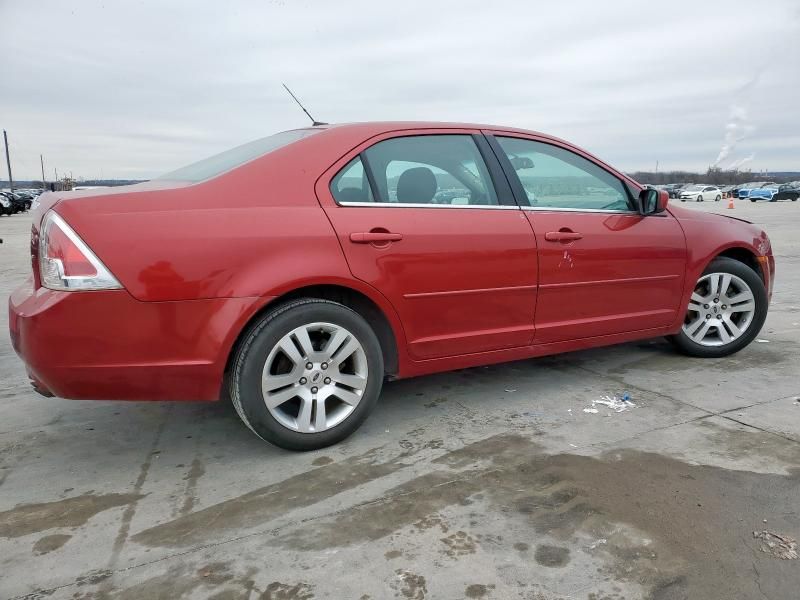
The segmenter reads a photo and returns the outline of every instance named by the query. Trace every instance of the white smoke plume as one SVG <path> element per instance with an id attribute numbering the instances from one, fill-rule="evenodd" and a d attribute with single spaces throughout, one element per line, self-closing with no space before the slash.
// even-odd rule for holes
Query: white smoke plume
<path id="1" fill-rule="evenodd" d="M 744 164 L 751 161 L 755 158 L 755 153 L 751 153 L 749 156 L 738 159 L 731 163 L 727 168 L 727 170 L 735 170 L 740 168 Z"/>
<path id="2" fill-rule="evenodd" d="M 769 60 L 764 59 L 756 68 L 753 76 L 740 87 L 735 93 L 739 101 L 731 105 L 729 118 L 725 128 L 725 134 L 722 146 L 713 166 L 718 167 L 720 163 L 728 158 L 734 150 L 739 142 L 751 135 L 756 130 L 750 120 L 748 108 L 750 99 L 754 89 L 769 65 Z M 745 162 L 754 158 L 750 157 Z M 774 54 L 774 49 L 770 54 Z"/>
<path id="3" fill-rule="evenodd" d="M 738 104 L 731 105 L 729 120 L 725 128 L 725 135 L 722 146 L 716 159 L 713 166 L 717 166 L 729 157 L 736 147 L 737 143 L 743 140 L 751 134 L 756 128 L 750 123 L 747 109 L 744 105 Z M 752 156 L 743 161 L 752 160 Z"/>

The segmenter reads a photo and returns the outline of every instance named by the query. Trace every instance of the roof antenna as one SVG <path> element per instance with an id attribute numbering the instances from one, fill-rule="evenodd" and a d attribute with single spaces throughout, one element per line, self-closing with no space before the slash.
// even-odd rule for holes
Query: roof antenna
<path id="1" fill-rule="evenodd" d="M 292 92 L 285 83 L 281 83 L 286 90 L 300 107 L 303 111 L 312 121 L 312 126 L 327 125 L 329 123 L 320 122 L 313 118 L 312 116 L 306 109 L 298 99 Z"/>

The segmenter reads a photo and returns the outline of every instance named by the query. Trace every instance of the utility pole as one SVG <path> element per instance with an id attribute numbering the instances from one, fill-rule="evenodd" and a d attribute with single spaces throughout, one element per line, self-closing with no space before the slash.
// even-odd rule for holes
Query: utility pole
<path id="1" fill-rule="evenodd" d="M 12 176 L 10 158 L 8 146 L 7 135 L 6 130 L 3 130 L 5 148 L 7 163 L 8 174 L 10 187 L 11 192 L 13 193 L 14 189 L 13 179 Z"/>
<path id="2" fill-rule="evenodd" d="M 658 172 L 659 161 L 657 159 L 655 167 L 655 173 L 659 173 Z"/>
<path id="3" fill-rule="evenodd" d="M 46 189 L 46 182 L 45 178 L 43 162 L 43 157 L 41 153 L 40 155 L 41 170 L 42 176 L 42 189 Z"/>

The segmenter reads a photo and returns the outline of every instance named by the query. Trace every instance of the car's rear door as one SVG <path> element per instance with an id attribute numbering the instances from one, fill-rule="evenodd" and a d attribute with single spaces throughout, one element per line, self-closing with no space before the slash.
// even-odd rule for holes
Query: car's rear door
<path id="1" fill-rule="evenodd" d="M 524 346 L 533 340 L 537 277 L 536 243 L 531 227 L 517 204 L 486 140 L 477 132 L 459 129 L 394 131 L 372 139 L 350 152 L 321 177 L 316 186 L 318 196 L 335 229 L 353 275 L 377 288 L 394 305 L 402 322 L 412 359 L 421 360 Z"/>
<path id="2" fill-rule="evenodd" d="M 489 139 L 503 166 L 532 225 L 539 245 L 539 291 L 536 315 L 536 343 L 547 343 L 666 327 L 675 322 L 679 313 L 687 253 L 684 234 L 676 219 L 667 212 L 644 217 L 636 211 L 630 190 L 620 176 L 572 147 L 550 139 L 496 131 Z"/>

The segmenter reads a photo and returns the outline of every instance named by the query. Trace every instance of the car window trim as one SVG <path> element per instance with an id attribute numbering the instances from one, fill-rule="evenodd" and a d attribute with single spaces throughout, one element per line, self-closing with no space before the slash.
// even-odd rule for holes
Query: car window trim
<path id="1" fill-rule="evenodd" d="M 365 151 L 362 150 L 358 155 L 360 161 L 366 175 L 368 185 L 369 185 L 373 201 L 365 204 L 381 204 L 379 192 L 372 168 L 366 156 Z M 357 202 L 352 204 L 358 204 Z"/>
<path id="2" fill-rule="evenodd" d="M 489 147 L 483 134 L 474 131 L 453 133 L 431 132 L 421 131 L 383 138 L 364 148 L 355 156 L 345 163 L 343 169 L 357 158 L 362 162 L 374 202 L 338 202 L 331 191 L 334 201 L 338 206 L 351 207 L 367 207 L 371 206 L 390 207 L 428 208 L 477 209 L 511 209 L 516 210 L 520 208 L 500 164 Z M 379 201 L 378 187 L 371 164 L 366 154 L 367 150 L 382 141 L 407 137 L 434 136 L 443 136 L 462 135 L 471 138 L 477 149 L 479 155 L 482 159 L 489 177 L 488 184 L 492 186 L 492 190 L 499 204 L 482 204 L 478 205 L 405 203 Z M 341 171 L 341 169 L 331 177 L 331 183 Z"/>
<path id="3" fill-rule="evenodd" d="M 524 211 L 543 212 L 572 212 L 591 213 L 616 214 L 638 216 L 642 216 L 638 211 L 613 209 L 601 209 L 579 208 L 535 206 L 524 206 L 520 208 Z"/>
<path id="4" fill-rule="evenodd" d="M 517 207 L 518 205 L 515 196 L 505 173 L 494 152 L 487 141 L 486 136 L 480 133 L 473 133 L 472 138 L 483 160 L 493 186 L 498 205 Z"/>
<path id="5" fill-rule="evenodd" d="M 520 179 L 499 143 L 496 137 L 506 137 L 520 139 L 549 145 L 570 152 L 588 161 L 604 171 L 619 182 L 628 197 L 629 203 L 633 204 L 635 199 L 627 182 L 600 164 L 570 149 L 546 140 L 536 139 L 529 136 L 515 135 L 511 132 L 504 132 L 499 135 L 493 132 L 482 132 L 507 178 L 517 203 L 522 210 L 535 211 L 603 213 L 639 215 L 640 213 L 633 209 L 624 210 L 612 209 L 599 209 L 533 206 L 529 204 L 528 198 Z"/>
<path id="6" fill-rule="evenodd" d="M 466 204 L 436 204 L 414 203 L 384 202 L 337 202 L 337 206 L 348 207 L 379 207 L 402 208 L 420 208 L 443 209 L 459 209 L 504 210 L 519 210 L 522 208 L 517 205 L 503 205 L 499 204 L 493 205 L 480 205 L 476 204 L 472 205 Z"/>

